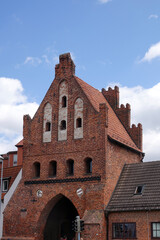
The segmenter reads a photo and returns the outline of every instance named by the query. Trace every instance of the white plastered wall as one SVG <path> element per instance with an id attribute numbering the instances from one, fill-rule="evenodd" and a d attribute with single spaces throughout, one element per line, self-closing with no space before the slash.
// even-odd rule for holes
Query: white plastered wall
<path id="1" fill-rule="evenodd" d="M 52 107 L 50 103 L 47 103 L 44 108 L 44 112 L 43 127 L 43 142 L 51 142 L 51 137 L 52 121 Z M 51 123 L 51 127 L 50 131 L 46 131 L 46 123 L 49 122 Z"/>
<path id="2" fill-rule="evenodd" d="M 58 120 L 59 118 L 58 123 L 58 139 L 59 141 L 63 140 L 67 140 L 67 121 L 68 105 L 68 85 L 66 81 L 64 79 L 63 83 L 62 81 L 59 87 L 59 113 Z M 66 129 L 62 130 L 61 131 L 60 125 L 61 127 L 61 121 L 64 121 L 62 120 L 66 121 Z M 66 107 L 62 107 L 62 99 L 65 95 L 66 97 Z"/>
<path id="3" fill-rule="evenodd" d="M 74 139 L 84 138 L 83 137 L 83 100 L 80 98 L 78 98 L 75 103 L 74 108 Z M 78 118 L 81 118 L 81 125 L 82 123 L 81 127 L 77 128 L 76 124 L 77 126 L 76 122 Z"/>

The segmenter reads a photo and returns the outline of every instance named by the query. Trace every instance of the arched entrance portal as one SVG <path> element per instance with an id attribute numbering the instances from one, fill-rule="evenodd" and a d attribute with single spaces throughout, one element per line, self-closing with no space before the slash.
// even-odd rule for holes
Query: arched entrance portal
<path id="1" fill-rule="evenodd" d="M 44 231 L 44 240 L 59 240 L 62 238 L 60 237 L 66 236 L 67 238 L 67 240 L 71 240 L 74 238 L 75 234 L 73 230 L 72 229 L 72 222 L 78 214 L 77 210 L 76 209 L 70 200 L 65 197 L 62 197 L 56 204 L 51 211 L 48 217 Z"/>

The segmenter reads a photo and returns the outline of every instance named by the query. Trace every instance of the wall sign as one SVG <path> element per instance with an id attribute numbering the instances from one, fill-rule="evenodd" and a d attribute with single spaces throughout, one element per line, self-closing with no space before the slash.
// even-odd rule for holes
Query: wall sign
<path id="1" fill-rule="evenodd" d="M 37 193 L 37 197 L 42 197 L 43 193 L 42 190 L 38 190 Z"/>
<path id="2" fill-rule="evenodd" d="M 80 188 L 79 189 L 78 188 L 76 192 L 78 197 L 81 197 L 83 194 L 83 190 L 84 189 Z"/>

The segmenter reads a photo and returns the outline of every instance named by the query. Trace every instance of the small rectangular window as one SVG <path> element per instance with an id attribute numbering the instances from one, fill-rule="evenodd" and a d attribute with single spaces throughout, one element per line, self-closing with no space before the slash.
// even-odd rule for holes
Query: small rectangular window
<path id="1" fill-rule="evenodd" d="M 116 239 L 135 239 L 136 237 L 136 223 L 114 223 L 112 224 L 113 238 Z"/>
<path id="2" fill-rule="evenodd" d="M 3 180 L 2 187 L 2 191 L 4 192 L 8 191 L 8 189 L 9 181 L 7 180 Z"/>
<path id="3" fill-rule="evenodd" d="M 17 166 L 17 154 L 14 154 L 13 157 L 13 166 Z"/>
<path id="4" fill-rule="evenodd" d="M 85 162 L 86 164 L 86 173 L 92 173 L 92 159 L 90 158 L 86 158 Z"/>
<path id="5" fill-rule="evenodd" d="M 142 185 L 138 185 L 135 190 L 135 193 L 133 194 L 137 195 L 141 195 L 144 189 L 144 186 Z"/>
<path id="6" fill-rule="evenodd" d="M 159 239 L 160 239 L 160 222 L 155 222 L 157 223 L 152 223 L 151 226 L 151 234 L 152 238 Z"/>

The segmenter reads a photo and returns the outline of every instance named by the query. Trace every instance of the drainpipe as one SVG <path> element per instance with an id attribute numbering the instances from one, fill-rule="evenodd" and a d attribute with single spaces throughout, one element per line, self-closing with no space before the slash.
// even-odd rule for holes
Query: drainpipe
<path id="1" fill-rule="evenodd" d="M 0 215 L 1 213 L 1 209 L 2 211 L 1 205 L 2 207 L 1 200 L 2 194 L 2 190 L 3 176 L 3 159 L 4 159 L 1 155 L 0 158 L 0 163 L 2 164 L 1 169 L 1 176 L 0 187 L 1 185 L 0 190 Z"/>
<path id="2" fill-rule="evenodd" d="M 147 223 L 148 235 L 148 240 L 149 240 L 149 222 L 148 213 L 149 211 L 147 209 Z"/>
<path id="3" fill-rule="evenodd" d="M 2 195 L 2 191 L 3 177 L 3 161 L 4 159 L 1 155 L 0 158 L 1 168 L 1 172 L 0 187 L 0 220 L 1 218 L 0 225 L 0 238 L 2 233 L 1 231 L 3 231 L 2 228 L 3 224 L 2 219 L 2 200 L 1 202 Z"/>
<path id="4" fill-rule="evenodd" d="M 106 217 L 106 223 L 107 221 L 106 228 L 106 240 L 109 240 L 109 216 L 108 218 L 109 212 L 107 210 L 105 215 Z"/>

